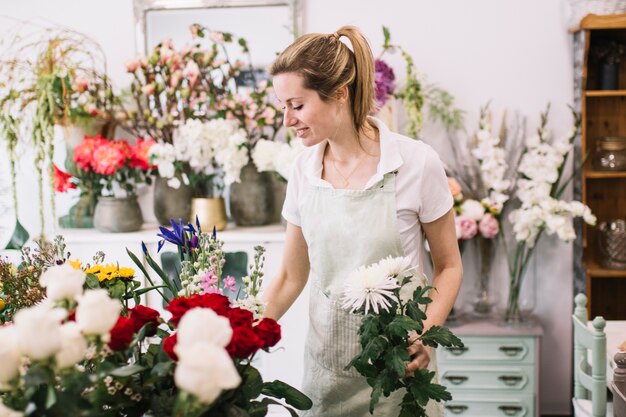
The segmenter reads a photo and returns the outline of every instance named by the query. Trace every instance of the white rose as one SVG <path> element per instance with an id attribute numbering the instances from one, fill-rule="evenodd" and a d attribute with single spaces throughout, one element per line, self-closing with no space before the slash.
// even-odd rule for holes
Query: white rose
<path id="1" fill-rule="evenodd" d="M 0 402 L 0 417 L 23 417 L 23 413 L 12 409 L 5 406 L 3 402 L 1 400 Z"/>
<path id="2" fill-rule="evenodd" d="M 27 356 L 35 360 L 39 360 L 49 358 L 58 352 L 61 347 L 60 333 L 61 323 L 60 325 L 61 318 L 57 311 L 64 311 L 51 309 L 49 305 L 41 304 L 29 308 L 23 309 L 17 312 L 14 318 L 14 325 L 16 330 L 19 347 L 21 352 Z"/>
<path id="3" fill-rule="evenodd" d="M 466 216 L 476 221 L 480 221 L 483 215 L 485 210 L 481 203 L 475 200 L 467 199 L 461 206 L 461 214 Z"/>
<path id="4" fill-rule="evenodd" d="M 206 342 L 199 342 L 181 349 L 176 349 L 179 360 L 174 375 L 176 386 L 181 389 L 196 396 L 201 403 L 209 404 L 216 400 L 224 389 L 234 389 L 242 382 L 232 360 L 225 349 Z"/>
<path id="5" fill-rule="evenodd" d="M 0 384 L 6 383 L 16 376 L 18 374 L 21 358 L 20 352 L 18 347 L 16 334 L 14 326 L 7 326 L 3 327 L 0 327 L 0 340 L 2 341 L 0 344 Z M 3 414 L 0 410 L 0 416 Z"/>
<path id="6" fill-rule="evenodd" d="M 46 289 L 46 293 L 48 298 L 53 301 L 57 301 L 65 299 L 74 299 L 83 293 L 83 286 L 85 279 L 85 274 L 81 269 L 76 270 L 67 263 L 51 267 L 42 274 L 40 278 L 40 285 Z"/>
<path id="7" fill-rule="evenodd" d="M 218 315 L 213 310 L 206 308 L 193 308 L 184 314 L 178 326 L 177 335 L 177 346 L 185 347 L 200 342 L 206 342 L 220 347 L 224 347 L 230 342 L 233 332 L 228 319 Z"/>
<path id="8" fill-rule="evenodd" d="M 118 320 L 122 307 L 120 302 L 109 297 L 107 290 L 103 289 L 87 290 L 79 300 L 78 306 L 76 310 L 76 322 L 85 334 L 107 335 Z"/>
<path id="9" fill-rule="evenodd" d="M 83 336 L 79 327 L 75 322 L 67 322 L 60 328 L 61 340 L 61 350 L 56 355 L 56 364 L 59 369 L 67 368 L 72 366 L 84 359 L 87 349 L 87 342 Z"/>

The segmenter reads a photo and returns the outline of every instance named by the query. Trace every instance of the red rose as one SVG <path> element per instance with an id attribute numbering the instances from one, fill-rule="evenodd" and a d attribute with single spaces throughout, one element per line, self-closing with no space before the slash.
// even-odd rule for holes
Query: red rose
<path id="1" fill-rule="evenodd" d="M 114 327 L 110 330 L 110 340 L 108 345 L 111 349 L 115 351 L 119 351 L 127 349 L 131 342 L 135 332 L 132 320 L 129 318 L 120 316 Z"/>
<path id="2" fill-rule="evenodd" d="M 281 329 L 279 324 L 274 320 L 270 318 L 263 318 L 254 328 L 255 332 L 262 341 L 261 347 L 265 349 L 276 345 L 281 338 Z"/>
<path id="3" fill-rule="evenodd" d="M 135 307 L 130 309 L 130 318 L 133 323 L 135 332 L 139 331 L 142 327 L 148 323 L 154 323 L 147 332 L 146 331 L 147 336 L 153 336 L 156 332 L 156 327 L 158 326 L 159 312 L 151 308 L 142 305 L 138 305 Z"/>
<path id="4" fill-rule="evenodd" d="M 257 335 L 251 328 L 243 327 L 233 328 L 233 336 L 230 342 L 226 347 L 227 352 L 233 357 L 242 359 L 248 357 L 253 353 L 260 349 L 263 343 Z"/>
<path id="5" fill-rule="evenodd" d="M 237 307 L 232 309 L 228 312 L 228 316 L 230 324 L 233 329 L 239 327 L 246 327 L 251 328 L 254 320 L 253 314 L 251 311 Z"/>
<path id="6" fill-rule="evenodd" d="M 175 333 L 168 337 L 163 340 L 163 350 L 172 360 L 176 361 L 179 359 L 174 351 L 174 347 L 176 346 L 177 342 L 177 334 Z"/>
<path id="7" fill-rule="evenodd" d="M 201 295 L 195 294 L 189 297 L 179 297 L 172 300 L 166 308 L 172 314 L 172 318 L 170 320 L 174 325 L 178 325 L 178 323 L 184 314 L 189 310 L 196 307 L 209 308 L 215 311 L 218 315 L 227 316 L 230 309 L 230 302 L 228 298 L 220 294 L 211 293 L 213 294 L 203 294 Z"/>

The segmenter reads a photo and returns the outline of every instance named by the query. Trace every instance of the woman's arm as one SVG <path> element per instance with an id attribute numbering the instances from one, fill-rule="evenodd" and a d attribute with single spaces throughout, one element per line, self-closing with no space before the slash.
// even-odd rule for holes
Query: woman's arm
<path id="1" fill-rule="evenodd" d="M 463 269 L 454 224 L 454 214 L 452 210 L 433 222 L 421 224 L 428 240 L 433 262 L 433 275 L 432 286 L 436 288 L 429 293 L 432 302 L 427 306 L 427 318 L 424 322 L 424 330 L 434 325 L 443 325 L 455 302 L 461 283 L 463 275 Z M 419 343 L 409 346 L 409 352 L 414 358 L 407 367 L 407 372 L 412 372 L 420 368 L 426 367 L 430 361 L 429 350 Z"/>
<path id="2" fill-rule="evenodd" d="M 267 304 L 265 310 L 264 316 L 277 320 L 280 319 L 293 303 L 302 291 L 307 282 L 310 268 L 308 254 L 308 248 L 300 227 L 292 224 L 288 222 L 286 233 L 286 238 L 281 267 L 277 276 L 272 281 L 268 287 L 264 292 L 263 299 Z"/>

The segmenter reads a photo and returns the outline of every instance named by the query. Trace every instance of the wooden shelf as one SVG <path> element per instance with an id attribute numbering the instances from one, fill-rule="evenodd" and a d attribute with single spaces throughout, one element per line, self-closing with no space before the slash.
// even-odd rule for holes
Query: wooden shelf
<path id="1" fill-rule="evenodd" d="M 595 171 L 589 170 L 584 172 L 585 178 L 590 179 L 607 179 L 622 178 L 626 178 L 626 171 Z"/>
<path id="2" fill-rule="evenodd" d="M 626 278 L 626 270 L 607 269 L 600 266 L 597 262 L 593 261 L 586 261 L 585 263 L 587 270 L 588 275 L 592 278 L 596 277 L 609 278 Z"/>
<path id="3" fill-rule="evenodd" d="M 626 96 L 626 90 L 588 90 L 583 93 L 587 97 L 613 97 Z"/>

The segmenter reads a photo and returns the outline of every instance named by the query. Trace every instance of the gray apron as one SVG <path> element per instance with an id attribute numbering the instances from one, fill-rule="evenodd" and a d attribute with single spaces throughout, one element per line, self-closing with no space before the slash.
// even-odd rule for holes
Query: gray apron
<path id="1" fill-rule="evenodd" d="M 340 307 L 346 276 L 359 267 L 377 262 L 387 256 L 404 256 L 397 221 L 395 191 L 395 173 L 386 173 L 381 182 L 366 190 L 351 190 L 327 188 L 312 186 L 301 209 L 302 229 L 307 244 L 311 268 L 310 283 L 309 331 L 306 339 L 303 390 L 312 400 L 314 408 L 300 415 L 308 417 L 369 417 L 369 407 L 371 388 L 363 377 L 353 368 L 344 370 L 349 361 L 360 352 L 358 330 L 363 316 L 349 313 Z M 397 417 L 405 390 L 398 390 L 389 397 L 382 397 L 374 411 L 374 417 Z M 429 417 L 443 416 L 440 405 L 431 401 L 428 408 Z M 433 349 L 429 368 L 435 371 L 436 363 Z"/>

